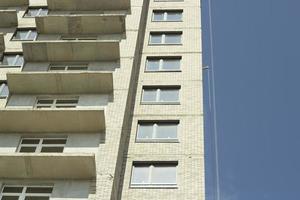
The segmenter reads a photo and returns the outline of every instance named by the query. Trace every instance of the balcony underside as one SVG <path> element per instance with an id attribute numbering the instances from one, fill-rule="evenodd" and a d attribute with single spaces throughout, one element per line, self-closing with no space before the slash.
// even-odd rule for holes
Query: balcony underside
<path id="1" fill-rule="evenodd" d="M 23 42 L 23 51 L 24 59 L 28 62 L 70 62 L 75 61 L 82 62 L 105 61 L 119 60 L 120 56 L 119 41 L 46 41 L 48 42 L 40 41 L 36 41 L 34 42 Z"/>
<path id="2" fill-rule="evenodd" d="M 29 179 L 91 179 L 96 177 L 95 155 L 91 153 L 80 153 L 76 154 L 72 153 L 41 153 L 37 154 L 31 153 L 17 153 L 3 154 L 3 152 L 0 156 L 0 178 L 5 179 L 18 179 L 22 178 Z"/>
<path id="3" fill-rule="evenodd" d="M 105 94 L 113 92 L 113 76 L 112 72 L 71 72 L 68 71 L 64 72 L 28 72 L 8 73 L 7 75 L 9 90 L 11 94 L 40 94 L 38 95 L 47 94 Z"/>
<path id="4" fill-rule="evenodd" d="M 94 109 L 70 108 L 72 109 L 15 109 L 8 108 L 0 110 L 0 133 L 71 133 L 96 133 L 103 132 L 105 128 L 105 121 L 104 108 Z"/>
<path id="5" fill-rule="evenodd" d="M 86 0 L 47 0 L 48 7 L 50 11 L 52 10 L 59 11 L 57 10 L 72 11 L 85 11 L 104 10 L 126 10 L 130 9 L 130 0 L 91 0 L 87 1 L 89 2 L 88 4 Z"/>
<path id="6" fill-rule="evenodd" d="M 16 10 L 0 10 L 0 28 L 4 28 L 15 27 L 18 25 L 17 13 Z"/>
<path id="7" fill-rule="evenodd" d="M 15 7 L 24 6 L 28 6 L 29 4 L 29 0 L 0 0 L 0 7 Z"/>
<path id="8" fill-rule="evenodd" d="M 36 20 L 37 27 L 37 31 L 42 34 L 70 34 L 68 35 L 77 34 L 97 34 L 95 35 L 104 34 L 121 34 L 125 32 L 125 15 L 105 15 L 93 14 L 91 15 L 61 15 L 37 17 Z"/>

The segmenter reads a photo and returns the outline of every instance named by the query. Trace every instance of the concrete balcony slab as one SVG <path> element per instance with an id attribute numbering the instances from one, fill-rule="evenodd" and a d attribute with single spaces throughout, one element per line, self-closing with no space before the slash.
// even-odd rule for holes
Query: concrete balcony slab
<path id="1" fill-rule="evenodd" d="M 89 0 L 89 3 L 86 3 L 86 0 L 47 0 L 48 7 L 50 11 L 52 10 L 59 11 L 57 10 L 72 11 L 85 11 L 104 10 L 126 10 L 130 9 L 130 0 Z"/>
<path id="2" fill-rule="evenodd" d="M 81 62 L 106 61 L 119 60 L 120 56 L 119 41 L 94 41 L 96 40 L 88 41 L 67 41 L 64 40 L 60 41 L 48 41 L 22 42 L 23 50 L 23 54 L 25 61 L 30 62 Z"/>
<path id="3" fill-rule="evenodd" d="M 8 83 L 10 94 L 49 94 L 105 94 L 113 92 L 113 76 L 112 72 L 73 72 L 68 71 L 64 72 L 28 72 L 8 73 L 7 75 Z"/>
<path id="4" fill-rule="evenodd" d="M 104 108 L 89 108 L 91 109 L 85 108 L 86 109 L 80 108 L 56 109 L 35 109 L 9 108 L 5 108 L 0 110 L 0 133 L 97 133 L 105 131 L 105 113 Z"/>
<path id="5" fill-rule="evenodd" d="M 35 17 L 37 28 L 38 33 L 43 34 L 65 34 L 69 35 L 76 34 L 93 34 L 97 35 L 102 34 L 121 34 L 125 32 L 125 15 L 106 15 L 93 14 L 89 15 L 52 15 L 40 17 Z"/>
<path id="6" fill-rule="evenodd" d="M 17 12 L 16 10 L 0 10 L 0 28 L 4 28 L 15 27 L 18 25 Z"/>
<path id="7" fill-rule="evenodd" d="M 23 178 L 28 179 L 91 179 L 96 177 L 95 156 L 93 153 L 30 153 L 8 153 L 10 154 L 0 153 L 0 178 L 5 179 L 19 179 Z"/>

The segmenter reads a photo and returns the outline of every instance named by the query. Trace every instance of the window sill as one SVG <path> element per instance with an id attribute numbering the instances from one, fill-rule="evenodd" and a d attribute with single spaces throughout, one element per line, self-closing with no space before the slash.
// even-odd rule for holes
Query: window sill
<path id="1" fill-rule="evenodd" d="M 141 105 L 180 105 L 180 102 L 141 102 Z"/>
<path id="2" fill-rule="evenodd" d="M 148 46 L 182 46 L 182 43 L 171 43 L 173 44 L 167 43 L 159 43 L 155 44 L 151 43 L 148 43 Z"/>
<path id="3" fill-rule="evenodd" d="M 178 22 L 176 23 L 181 22 L 183 22 L 183 20 L 173 21 L 166 21 L 168 20 L 164 21 L 157 21 L 153 20 L 150 22 Z"/>
<path id="4" fill-rule="evenodd" d="M 173 184 L 167 185 L 146 185 L 140 184 L 142 185 L 135 184 L 131 184 L 130 187 L 132 189 L 178 189 L 178 186 L 176 185 L 171 185 Z"/>
<path id="5" fill-rule="evenodd" d="M 177 139 L 136 139 L 136 143 L 179 143 L 179 140 Z"/>
<path id="6" fill-rule="evenodd" d="M 3 68 L 20 68 L 23 66 L 19 65 L 0 65 L 0 69 Z"/>
<path id="7" fill-rule="evenodd" d="M 152 70 L 154 71 L 149 71 L 145 70 L 145 73 L 166 73 L 170 72 L 168 73 L 173 72 L 183 72 L 180 70 L 160 70 L 156 71 Z"/>

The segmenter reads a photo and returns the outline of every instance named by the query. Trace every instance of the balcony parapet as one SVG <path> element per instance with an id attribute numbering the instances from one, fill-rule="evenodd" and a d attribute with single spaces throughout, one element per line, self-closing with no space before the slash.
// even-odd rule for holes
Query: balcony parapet
<path id="1" fill-rule="evenodd" d="M 29 4 L 29 0 L 0 0 L 0 7 L 15 7 L 28 6 Z"/>
<path id="2" fill-rule="evenodd" d="M 15 10 L 0 10 L 0 28 L 6 28 L 19 26 L 18 25 L 17 11 Z M 1 0 L 0 1 L 1 3 Z"/>
<path id="3" fill-rule="evenodd" d="M 29 153 L 0 153 L 0 179 L 64 179 L 92 179 L 96 177 L 95 156 L 93 153 Z"/>

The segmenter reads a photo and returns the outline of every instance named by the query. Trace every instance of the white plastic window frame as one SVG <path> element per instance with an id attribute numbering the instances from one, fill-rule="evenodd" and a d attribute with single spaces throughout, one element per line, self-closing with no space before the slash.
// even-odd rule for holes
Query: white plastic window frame
<path id="1" fill-rule="evenodd" d="M 76 108 L 79 102 L 79 97 L 70 96 L 72 97 L 65 96 L 67 97 L 52 97 L 54 98 L 48 97 L 37 97 L 36 100 L 34 107 L 36 109 L 61 109 Z M 64 104 L 58 103 L 56 102 L 60 100 L 77 100 L 77 103 L 72 103 Z M 39 101 L 40 100 L 51 100 L 54 102 L 47 104 L 40 104 Z M 60 107 L 60 106 L 64 106 L 65 107 Z M 45 107 L 42 107 L 43 105 Z M 38 106 L 42 106 L 40 107 Z"/>
<path id="2" fill-rule="evenodd" d="M 132 172 L 130 184 L 131 187 L 137 187 L 146 188 L 148 187 L 153 188 L 151 187 L 160 188 L 172 188 L 177 187 L 178 181 L 178 162 L 158 162 L 152 163 L 154 162 L 149 163 L 145 162 L 146 163 L 136 163 L 134 162 L 132 166 Z M 154 183 L 152 181 L 152 176 L 153 170 L 155 167 L 156 165 L 157 169 L 160 165 L 168 165 L 174 167 L 176 170 L 176 175 L 175 180 L 176 178 L 176 183 L 158 183 L 160 184 Z M 148 166 L 149 170 L 148 183 L 133 183 L 134 171 L 137 166 Z"/>
<path id="3" fill-rule="evenodd" d="M 149 41 L 149 45 L 182 45 L 182 37 L 183 33 L 181 32 L 150 32 Z M 166 43 L 166 36 L 169 35 L 176 35 L 180 36 L 180 42 L 178 43 Z M 152 36 L 155 36 L 153 35 L 160 36 L 161 38 L 161 43 L 153 43 L 151 42 Z"/>
<path id="4" fill-rule="evenodd" d="M 155 58 L 147 57 L 146 60 L 146 64 L 145 71 L 148 72 L 180 72 L 181 70 L 181 57 L 161 57 Z M 168 61 L 166 60 L 178 60 L 179 62 L 179 69 L 163 69 L 164 62 Z M 159 69 L 157 70 L 148 70 L 147 68 L 149 61 L 150 61 L 153 60 L 159 61 Z"/>
<path id="5" fill-rule="evenodd" d="M 53 186 L 35 185 L 3 185 L 2 190 L 1 188 L 0 199 L 1 200 L 3 196 L 17 196 L 20 198 L 17 200 L 25 200 L 26 197 L 49 197 L 50 200 L 50 198 L 52 193 L 26 193 L 27 188 L 52 188 L 53 191 Z M 21 193 L 5 193 L 3 192 L 5 188 L 6 187 L 21 187 L 23 188 Z"/>
<path id="6" fill-rule="evenodd" d="M 144 104 L 179 104 L 180 102 L 180 87 L 174 86 L 176 87 L 166 87 L 158 88 L 152 87 L 154 88 L 150 87 L 143 87 L 142 92 L 142 99 L 141 103 Z M 178 100 L 176 101 L 160 101 L 161 91 L 163 90 L 178 90 Z M 144 94 L 145 90 L 156 90 L 156 92 L 155 101 L 144 101 Z"/>
<path id="7" fill-rule="evenodd" d="M 175 120 L 173 121 L 159 121 L 153 122 L 143 121 L 139 121 L 138 124 L 136 137 L 136 141 L 137 143 L 142 142 L 155 142 L 160 143 L 165 142 L 169 143 L 174 142 L 178 142 L 178 135 L 179 121 Z M 177 131 L 176 134 L 176 138 L 157 138 L 157 127 L 162 124 L 167 124 L 176 126 Z M 138 133 L 139 135 L 140 127 L 143 125 L 151 125 L 153 128 L 152 137 L 150 138 L 139 138 Z"/>
<path id="8" fill-rule="evenodd" d="M 20 151 L 22 147 L 36 147 L 35 152 L 31 152 L 34 153 L 42 153 L 41 151 L 43 147 L 63 147 L 63 150 L 65 147 L 67 142 L 67 138 L 66 137 L 56 138 L 42 138 L 26 137 L 22 137 L 21 140 L 17 149 L 16 152 L 21 153 L 25 153 Z M 54 139 L 65 140 L 66 140 L 66 143 L 64 144 L 43 144 L 43 141 L 46 140 L 56 140 Z M 38 140 L 39 140 L 39 143 L 37 144 L 22 144 L 22 141 L 27 139 Z M 61 152 L 57 152 L 58 153 L 63 153 Z M 51 152 L 51 153 L 55 153 L 55 152 Z"/>
<path id="9" fill-rule="evenodd" d="M 153 10 L 152 18 L 152 22 L 182 22 L 183 14 L 183 10 Z M 178 12 L 176 13 L 181 14 L 181 19 L 179 20 L 168 20 L 168 14 L 171 13 L 175 13 Z M 157 13 L 161 13 L 165 14 L 163 16 L 163 20 L 155 20 L 155 14 Z"/>

